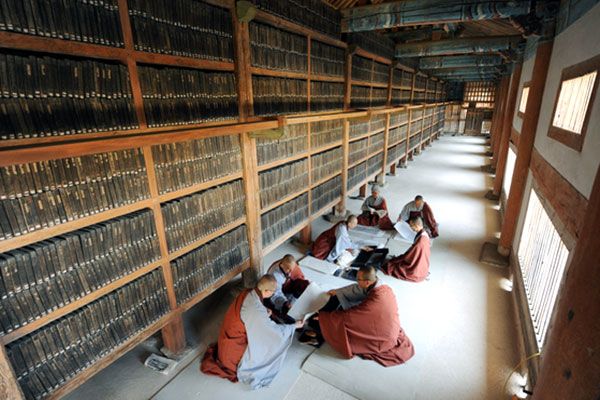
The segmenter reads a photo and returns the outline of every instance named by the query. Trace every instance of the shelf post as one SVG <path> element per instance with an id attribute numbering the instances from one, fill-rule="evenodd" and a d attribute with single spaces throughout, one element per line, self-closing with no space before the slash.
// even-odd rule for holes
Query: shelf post
<path id="1" fill-rule="evenodd" d="M 4 346 L 0 346 L 0 398 L 19 400 L 24 400 L 25 398 L 18 382 Z"/>

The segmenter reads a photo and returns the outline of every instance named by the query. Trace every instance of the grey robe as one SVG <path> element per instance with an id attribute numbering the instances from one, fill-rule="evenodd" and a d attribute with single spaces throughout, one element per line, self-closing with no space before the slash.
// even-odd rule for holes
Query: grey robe
<path id="1" fill-rule="evenodd" d="M 248 384 L 254 389 L 268 386 L 276 376 L 281 368 L 288 350 L 292 342 L 295 329 L 295 325 L 278 325 L 270 319 L 267 309 L 262 303 L 258 294 L 253 290 L 246 297 L 240 311 L 240 317 L 245 326 L 248 340 L 248 345 L 238 366 L 237 375 L 239 381 Z"/>
<path id="2" fill-rule="evenodd" d="M 276 309 L 280 311 L 285 303 L 288 302 L 292 304 L 295 299 L 293 295 L 285 295 L 282 290 L 284 284 L 288 278 L 279 266 L 279 262 L 275 262 L 268 270 L 267 273 L 272 274 L 275 278 L 277 282 L 277 288 L 274 294 L 270 299 Z"/>
<path id="3" fill-rule="evenodd" d="M 370 211 L 372 208 L 377 207 L 381 205 L 384 199 L 381 195 L 376 198 L 375 198 L 371 195 L 365 199 L 361 207 L 361 211 Z"/>
<path id="4" fill-rule="evenodd" d="M 408 221 L 411 212 L 416 211 L 422 211 L 423 209 L 423 203 L 420 208 L 417 207 L 414 200 L 405 205 L 402 210 L 400 215 L 400 219 L 404 221 Z"/>
<path id="5" fill-rule="evenodd" d="M 336 296 L 342 307 L 345 310 L 358 305 L 367 298 L 368 290 L 362 288 L 356 283 L 337 289 L 336 290 Z M 379 279 L 374 286 L 379 286 Z"/>

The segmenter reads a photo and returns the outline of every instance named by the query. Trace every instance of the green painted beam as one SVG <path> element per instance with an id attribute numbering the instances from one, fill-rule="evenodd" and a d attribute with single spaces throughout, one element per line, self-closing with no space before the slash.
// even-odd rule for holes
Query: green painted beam
<path id="1" fill-rule="evenodd" d="M 397 58 L 404 57 L 419 57 L 466 54 L 499 52 L 517 48 L 518 43 L 522 40 L 522 36 L 493 36 L 491 37 L 484 37 L 464 38 L 402 44 L 396 45 L 395 55 Z"/>
<path id="2" fill-rule="evenodd" d="M 419 61 L 419 65 L 420 69 L 429 69 L 427 70 L 467 67 L 481 67 L 502 65 L 504 63 L 504 59 L 500 56 L 496 55 L 460 55 L 458 56 L 445 56 L 421 58 Z"/>
<path id="3" fill-rule="evenodd" d="M 440 24 L 514 17 L 528 14 L 530 9 L 531 1 L 507 0 L 484 1 L 480 0 L 463 0 L 459 1 L 453 0 L 403 0 L 374 5 L 361 6 L 342 10 L 342 32 L 354 32 L 369 31 L 400 27 L 420 25 L 435 25 Z"/>

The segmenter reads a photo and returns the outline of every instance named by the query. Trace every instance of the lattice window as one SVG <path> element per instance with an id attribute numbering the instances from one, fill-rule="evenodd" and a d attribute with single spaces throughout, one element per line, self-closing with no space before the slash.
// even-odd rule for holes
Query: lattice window
<path id="1" fill-rule="evenodd" d="M 531 190 L 523 231 L 518 250 L 518 258 L 523 279 L 528 306 L 536 338 L 537 344 L 540 350 L 543 346 L 552 314 L 557 298 L 562 277 L 565 270 L 569 252 L 552 222 L 535 191 Z"/>
<path id="2" fill-rule="evenodd" d="M 494 101 L 496 86 L 493 82 L 466 82 L 464 90 L 464 102 L 486 102 L 490 103 Z"/>

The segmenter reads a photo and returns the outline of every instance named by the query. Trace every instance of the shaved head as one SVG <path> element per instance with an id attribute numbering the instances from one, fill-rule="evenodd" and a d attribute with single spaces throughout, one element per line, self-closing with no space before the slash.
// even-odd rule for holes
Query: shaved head
<path id="1" fill-rule="evenodd" d="M 419 216 L 414 216 L 410 218 L 409 217 L 408 223 L 411 227 L 413 226 L 419 228 L 419 231 L 422 227 L 423 229 L 423 221 L 421 217 Z"/>
<path id="2" fill-rule="evenodd" d="M 357 280 L 360 287 L 365 288 L 370 286 L 377 281 L 377 274 L 376 270 L 373 266 L 369 265 L 364 265 L 360 267 L 357 276 Z"/>
<path id="3" fill-rule="evenodd" d="M 346 222 L 348 229 L 352 229 L 357 226 L 358 222 L 358 220 L 356 216 L 351 214 L 347 217 Z"/>
<path id="4" fill-rule="evenodd" d="M 287 273 L 289 273 L 296 267 L 297 263 L 294 257 L 290 254 L 286 254 L 281 260 L 280 263 L 280 267 Z"/>
<path id="5" fill-rule="evenodd" d="M 422 195 L 419 195 L 415 196 L 415 201 L 423 201 L 423 197 Z"/>
<path id="6" fill-rule="evenodd" d="M 277 282 L 274 276 L 270 274 L 265 274 L 259 279 L 257 283 L 256 288 L 262 292 L 269 291 L 274 292 L 277 288 Z"/>

